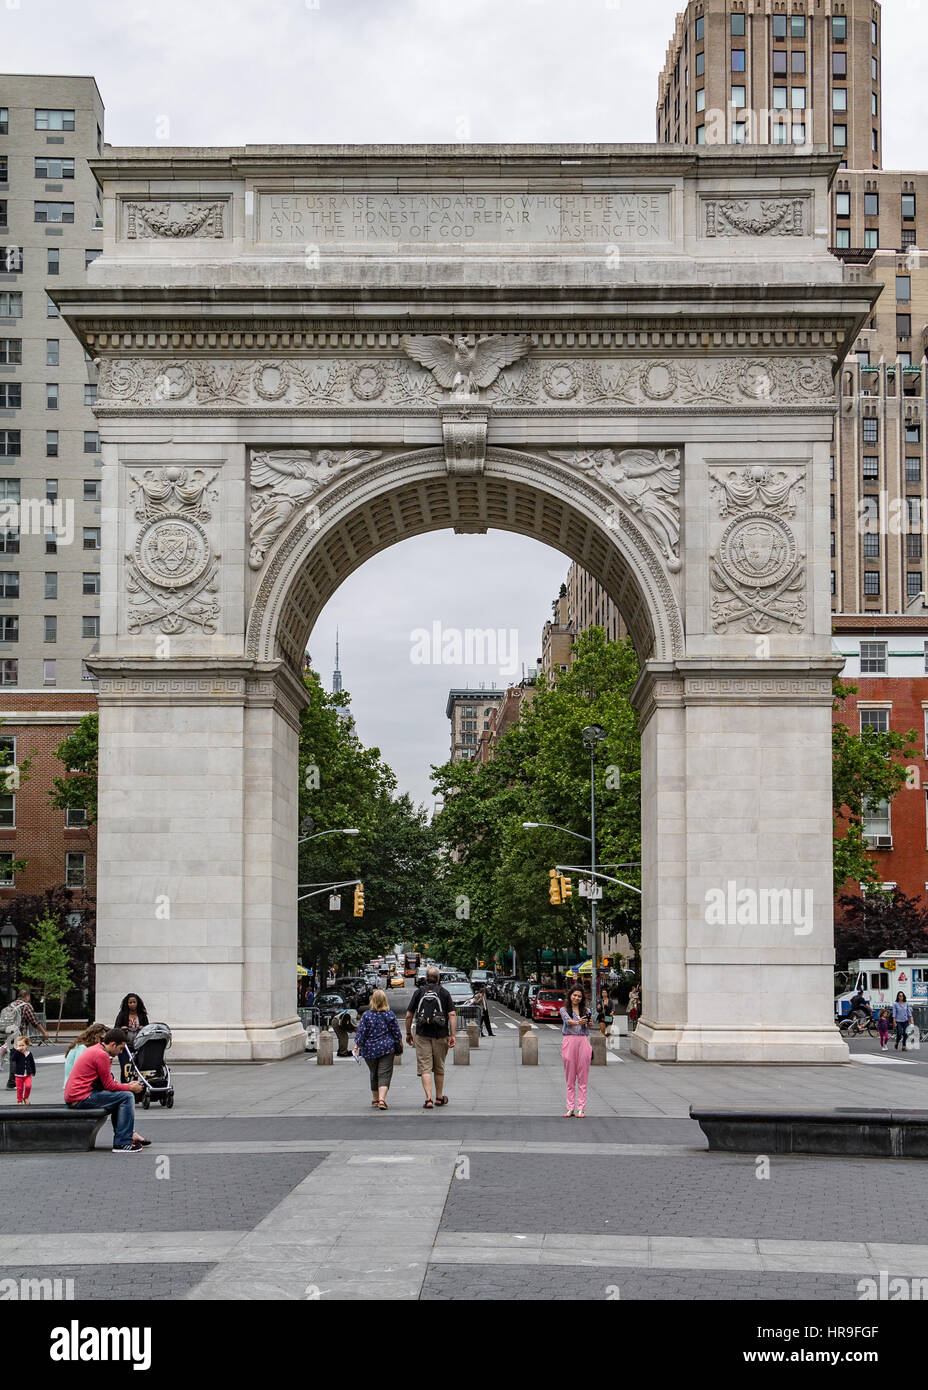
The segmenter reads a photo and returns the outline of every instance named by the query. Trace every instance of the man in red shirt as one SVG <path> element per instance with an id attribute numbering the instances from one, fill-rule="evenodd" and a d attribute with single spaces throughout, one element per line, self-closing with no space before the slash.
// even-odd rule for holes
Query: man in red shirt
<path id="1" fill-rule="evenodd" d="M 65 1103 L 71 1108 L 101 1108 L 109 1111 L 114 1130 L 113 1153 L 137 1153 L 142 1151 L 143 1145 L 133 1141 L 134 1125 L 134 1096 L 144 1089 L 140 1082 L 122 1084 L 114 1081 L 111 1072 L 111 1060 L 126 1044 L 126 1032 L 114 1028 L 107 1032 L 100 1043 L 87 1048 L 77 1059 L 68 1078 L 64 1093 Z"/>

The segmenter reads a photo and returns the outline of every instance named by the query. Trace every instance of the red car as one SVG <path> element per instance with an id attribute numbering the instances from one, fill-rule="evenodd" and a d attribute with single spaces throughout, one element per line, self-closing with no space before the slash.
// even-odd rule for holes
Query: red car
<path id="1" fill-rule="evenodd" d="M 566 996 L 563 991 L 552 989 L 544 989 L 537 992 L 531 1002 L 532 1021 L 557 1021 L 559 1017 L 559 1010 L 566 1004 Z"/>

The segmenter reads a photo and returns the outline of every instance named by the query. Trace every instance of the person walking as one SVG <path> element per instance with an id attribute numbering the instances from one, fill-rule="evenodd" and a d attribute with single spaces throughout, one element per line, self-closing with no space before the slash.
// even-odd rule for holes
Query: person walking
<path id="1" fill-rule="evenodd" d="M 140 1081 L 127 1084 L 115 1083 L 111 1074 L 112 1059 L 126 1044 L 126 1035 L 122 1030 L 109 1029 L 99 1043 L 88 1047 L 73 1065 L 64 1094 L 65 1104 L 70 1108 L 102 1108 L 109 1111 L 114 1130 L 113 1153 L 142 1153 L 142 1144 L 133 1140 L 134 1126 L 134 1097 L 145 1089 Z"/>
<path id="2" fill-rule="evenodd" d="M 4 1014 L 15 1015 L 11 1022 L 5 1021 L 4 1025 L 7 1032 L 7 1043 L 9 1051 L 9 1071 L 6 1089 L 15 1089 L 14 1056 L 16 1049 L 16 1038 L 21 1035 L 28 1035 L 30 1028 L 35 1027 L 41 1032 L 46 1043 L 50 1043 L 51 1039 L 43 1026 L 38 1020 L 31 1004 L 31 992 L 27 989 L 22 989 L 13 1004 L 4 1010 Z"/>
<path id="3" fill-rule="evenodd" d="M 562 1022 L 562 1054 L 566 1083 L 566 1108 L 564 1117 L 585 1118 L 588 1079 L 592 1058 L 592 1047 L 590 1041 L 590 1025 L 591 1017 L 582 986 L 575 984 L 569 990 L 566 1004 L 559 1011 Z"/>
<path id="4" fill-rule="evenodd" d="M 602 1035 L 606 1037 L 611 1036 L 614 1022 L 614 1007 L 608 989 L 604 984 L 602 988 L 596 1018 Z"/>
<path id="5" fill-rule="evenodd" d="M 36 1075 L 36 1065 L 34 1056 L 29 1047 L 28 1037 L 21 1036 L 17 1039 L 13 1054 L 13 1062 L 17 1104 L 24 1104 L 28 1106 L 33 1080 Z"/>
<path id="6" fill-rule="evenodd" d="M 388 1110 L 386 1099 L 392 1079 L 395 1057 L 403 1051 L 403 1039 L 396 1016 L 390 1007 L 385 991 L 376 988 L 371 997 L 369 1009 L 362 1014 L 357 1027 L 353 1052 L 364 1059 L 370 1072 L 371 1094 L 371 1105 L 382 1110 Z"/>
<path id="7" fill-rule="evenodd" d="M 897 1051 L 901 1040 L 902 1050 L 906 1051 L 906 1038 L 908 1027 L 913 1021 L 913 1014 L 904 992 L 899 991 L 893 1004 L 893 1019 L 895 1024 L 896 1040 L 894 1046 Z"/>
<path id="8" fill-rule="evenodd" d="M 120 1055 L 120 1077 L 123 1082 L 128 1082 L 130 1062 L 128 1049 L 134 1048 L 136 1037 L 141 1028 L 148 1025 L 149 1017 L 143 1001 L 136 993 L 126 994 L 121 1003 L 114 1026 L 126 1033 L 127 1047 Z"/>
<path id="9" fill-rule="evenodd" d="M 877 1022 L 881 1050 L 885 1050 L 888 1046 L 888 1039 L 890 1028 L 890 1015 L 889 1010 L 884 1008 L 880 1010 Z"/>
<path id="10" fill-rule="evenodd" d="M 475 990 L 472 998 L 469 1002 L 480 1010 L 480 1034 L 482 1037 L 484 1028 L 488 1037 L 494 1036 L 491 1026 L 485 987 L 481 986 Z"/>
<path id="11" fill-rule="evenodd" d="M 635 985 L 630 992 L 628 1001 L 627 1010 L 630 1026 L 633 1030 L 635 1026 L 640 1013 L 641 992 L 639 986 Z"/>
<path id="12" fill-rule="evenodd" d="M 415 1046 L 418 1074 L 426 1097 L 423 1108 L 444 1107 L 449 1101 L 443 1093 L 445 1062 L 449 1046 L 453 1049 L 456 1041 L 456 1015 L 453 1001 L 449 993 L 440 984 L 440 975 L 437 967 L 428 967 L 425 984 L 414 991 L 405 1018 L 406 1042 Z M 414 1019 L 416 1031 L 413 1040 L 412 1027 Z"/>

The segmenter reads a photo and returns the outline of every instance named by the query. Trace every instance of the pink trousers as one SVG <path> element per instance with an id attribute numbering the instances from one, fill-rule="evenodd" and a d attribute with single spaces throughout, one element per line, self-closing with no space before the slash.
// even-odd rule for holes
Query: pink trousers
<path id="1" fill-rule="evenodd" d="M 592 1056 L 592 1047 L 588 1038 L 581 1036 L 564 1036 L 562 1042 L 562 1057 L 564 1065 L 566 1082 L 566 1109 L 586 1109 L 588 1079 Z"/>

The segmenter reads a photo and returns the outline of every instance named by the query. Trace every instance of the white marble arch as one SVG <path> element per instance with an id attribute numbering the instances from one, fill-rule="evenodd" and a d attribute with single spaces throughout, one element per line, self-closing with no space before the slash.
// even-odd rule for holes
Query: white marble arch
<path id="1" fill-rule="evenodd" d="M 641 714 L 644 1010 L 632 1047 L 650 1061 L 845 1062 L 848 1052 L 833 1026 L 830 765 L 829 457 L 835 410 L 834 373 L 872 309 L 872 291 L 848 282 L 827 247 L 828 187 L 838 162 L 824 151 L 588 145 L 500 147 L 291 147 L 220 150 L 113 150 L 94 167 L 104 193 L 104 249 L 80 287 L 58 291 L 62 316 L 100 367 L 97 411 L 103 450 L 101 643 L 91 662 L 99 680 L 98 1015 L 109 1018 L 126 989 L 135 989 L 174 1026 L 177 1057 L 225 1060 L 280 1058 L 302 1046 L 294 1008 L 299 660 L 320 608 L 348 574 L 376 551 L 425 530 L 502 528 L 537 537 L 585 565 L 621 605 L 644 667 L 634 698 Z M 274 510 L 255 545 L 253 453 L 322 449 L 353 458 L 323 489 L 304 473 L 313 518 Z M 679 499 L 666 474 L 643 504 L 612 468 L 621 449 L 679 451 Z M 467 360 L 482 341 L 493 372 Z M 454 373 L 440 364 L 456 337 Z"/>

